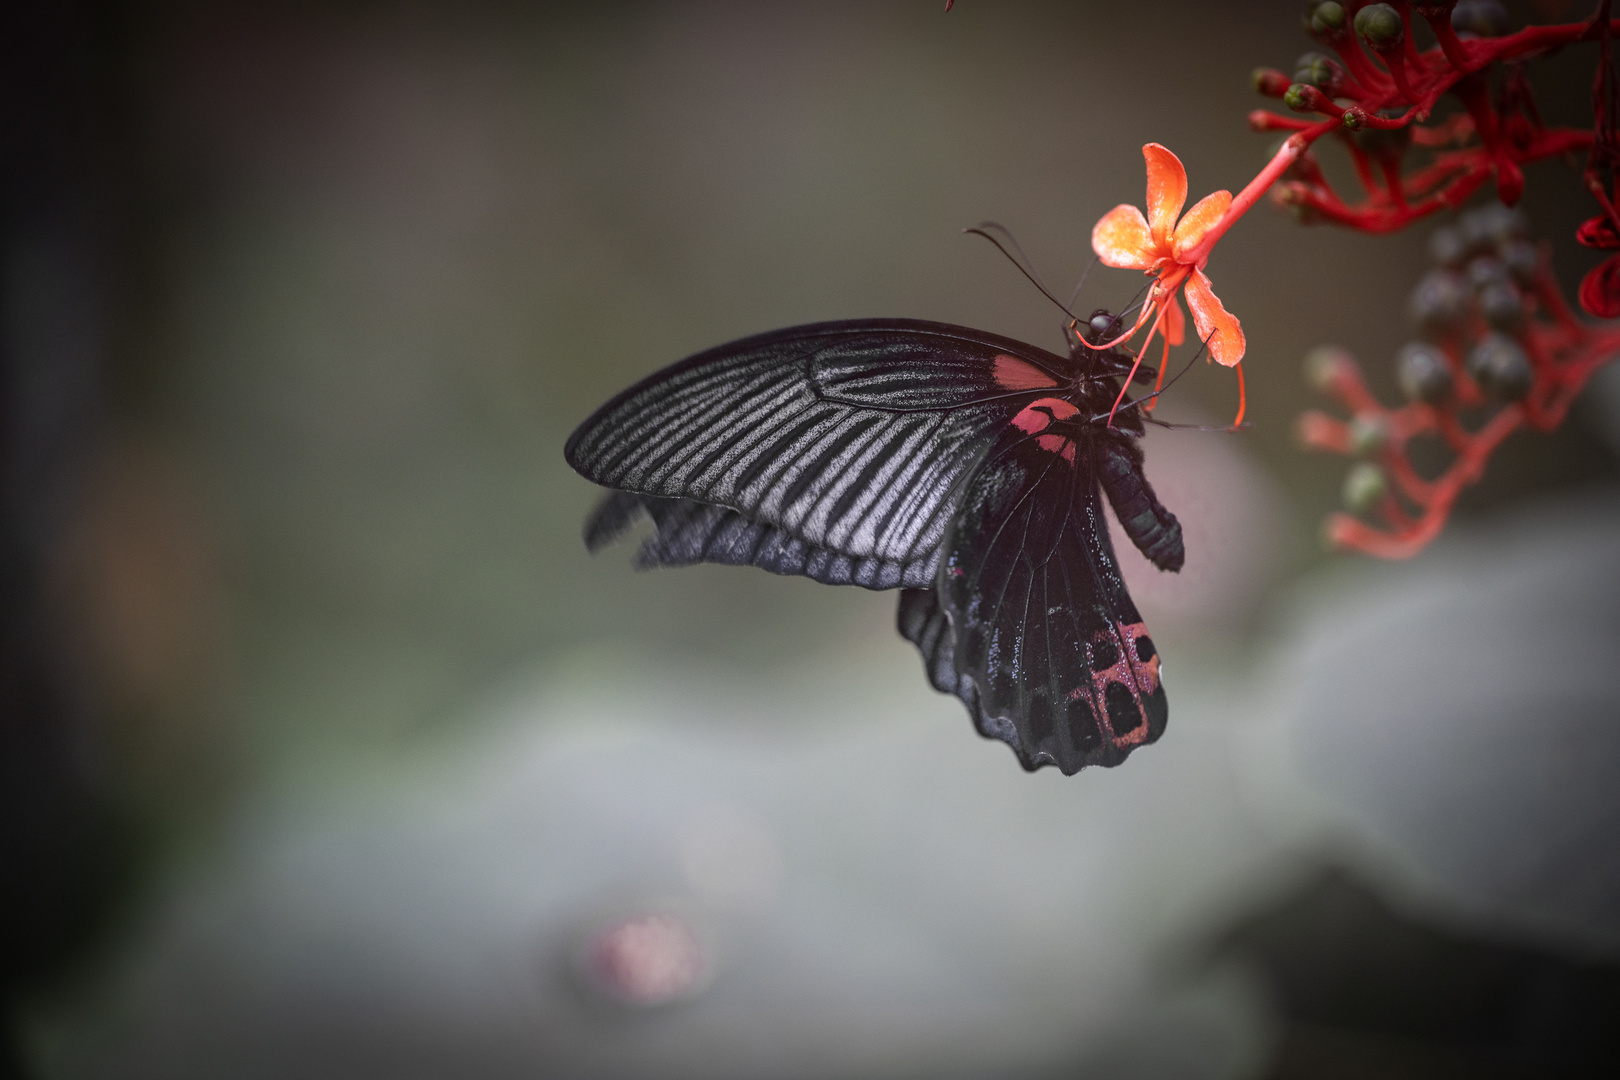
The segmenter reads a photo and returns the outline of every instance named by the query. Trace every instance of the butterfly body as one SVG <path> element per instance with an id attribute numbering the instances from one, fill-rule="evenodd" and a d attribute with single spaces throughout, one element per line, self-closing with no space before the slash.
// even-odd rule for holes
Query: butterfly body
<path id="1" fill-rule="evenodd" d="M 1087 765 L 1114 765 L 1162 732 L 1168 712 L 1156 652 L 1119 573 L 1100 501 L 1105 493 L 1131 540 L 1162 569 L 1179 570 L 1183 556 L 1179 524 L 1157 501 L 1142 472 L 1142 418 L 1134 405 L 1109 416 L 1131 359 L 1074 339 L 1068 358 L 980 330 L 913 320 L 858 320 L 789 328 L 719 346 L 664 369 L 612 399 L 572 434 L 564 453 L 577 472 L 612 491 L 586 523 L 586 543 L 595 551 L 646 515 L 655 527 L 636 555 L 639 567 L 718 562 L 876 589 L 901 588 L 899 630 L 921 650 L 931 684 L 962 699 L 981 734 L 1008 742 L 1027 769 L 1051 764 L 1070 774 Z"/>

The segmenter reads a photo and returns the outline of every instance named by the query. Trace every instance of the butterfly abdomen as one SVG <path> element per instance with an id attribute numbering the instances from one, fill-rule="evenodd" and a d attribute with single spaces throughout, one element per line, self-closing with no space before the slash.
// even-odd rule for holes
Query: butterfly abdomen
<path id="1" fill-rule="evenodd" d="M 1140 449 L 1133 443 L 1122 439 L 1102 439 L 1095 457 L 1098 478 L 1109 499 L 1122 528 L 1141 552 L 1161 570 L 1179 571 L 1184 563 L 1185 553 L 1181 527 L 1175 516 L 1158 501 L 1143 471 Z"/>

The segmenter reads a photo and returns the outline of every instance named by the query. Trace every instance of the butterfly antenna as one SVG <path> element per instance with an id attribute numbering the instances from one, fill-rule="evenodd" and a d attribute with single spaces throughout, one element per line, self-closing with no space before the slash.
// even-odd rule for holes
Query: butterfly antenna
<path id="1" fill-rule="evenodd" d="M 1081 291 L 1090 272 L 1095 266 L 1099 260 L 1099 256 L 1095 255 L 1081 276 L 1074 290 L 1068 307 L 1073 308 L 1077 302 Z"/>
<path id="2" fill-rule="evenodd" d="M 1125 316 L 1136 310 L 1146 299 L 1153 282 L 1148 282 L 1135 295 L 1130 305 L 1124 309 L 1115 316 L 1116 320 L 1123 320 Z"/>
<path id="3" fill-rule="evenodd" d="M 986 221 L 977 226 L 965 229 L 963 233 L 978 235 L 990 241 L 1046 298 L 1066 314 L 1072 320 L 1078 320 L 1070 308 L 1055 297 L 1025 264 L 1027 258 L 1013 236 L 1004 226 L 992 221 Z M 1016 256 L 996 237 L 989 232 L 990 228 L 997 230 L 1005 235 L 1016 252 Z"/>

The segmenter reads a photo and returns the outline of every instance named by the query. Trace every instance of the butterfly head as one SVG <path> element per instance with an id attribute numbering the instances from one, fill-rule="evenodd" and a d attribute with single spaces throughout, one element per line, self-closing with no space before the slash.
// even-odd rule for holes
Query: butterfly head
<path id="1" fill-rule="evenodd" d="M 1131 372 L 1135 358 L 1115 348 L 1098 348 L 1100 343 L 1118 340 L 1123 328 L 1123 316 L 1112 314 L 1103 308 L 1094 312 L 1085 323 L 1078 326 L 1071 325 L 1069 336 L 1070 353 L 1080 377 L 1090 380 L 1110 380 L 1125 376 Z M 1132 381 L 1152 383 L 1157 375 L 1157 369 L 1145 363 L 1137 366 Z"/>
<path id="2" fill-rule="evenodd" d="M 1099 348 L 1098 344 L 1118 339 L 1122 331 L 1123 317 L 1099 308 L 1084 323 L 1070 323 L 1068 337 L 1073 371 L 1072 398 L 1089 415 L 1100 410 L 1107 411 L 1118 396 L 1120 380 L 1131 374 L 1135 358 L 1115 348 Z M 1152 385 L 1157 377 L 1157 369 L 1144 363 L 1137 366 L 1131 382 Z"/>

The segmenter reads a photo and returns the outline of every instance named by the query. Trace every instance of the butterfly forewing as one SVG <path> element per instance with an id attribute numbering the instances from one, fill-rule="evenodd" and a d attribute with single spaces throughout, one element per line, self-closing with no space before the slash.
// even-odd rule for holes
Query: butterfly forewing
<path id="1" fill-rule="evenodd" d="M 936 659 L 917 637 L 906 634 L 922 648 L 935 685 L 956 693 L 968 705 L 982 734 L 1008 741 L 1027 769 L 1050 763 L 1070 774 L 1087 765 L 1115 765 L 1135 747 L 1157 739 L 1167 719 L 1167 700 L 1158 679 L 1159 659 L 1121 578 L 1102 515 L 1093 460 L 1097 449 L 1090 438 L 1040 434 L 1009 424 L 972 477 L 945 540 L 937 582 L 939 605 L 951 626 L 950 649 L 958 686 L 943 686 Z M 933 627 L 925 618 L 914 617 L 919 634 Z"/>
<path id="2" fill-rule="evenodd" d="M 1031 399 L 1057 385 L 1063 360 L 1012 340 L 959 327 L 909 320 L 867 320 L 791 328 L 722 346 L 658 373 L 610 401 L 575 432 L 564 452 L 574 468 L 598 484 L 651 496 L 693 500 L 735 510 L 743 522 L 768 530 L 756 538 L 765 546 L 791 540 L 877 566 L 932 568 L 961 484 L 1007 419 Z M 715 546 L 728 560 L 766 565 L 733 536 Z M 738 533 L 738 521 L 711 522 Z"/>

